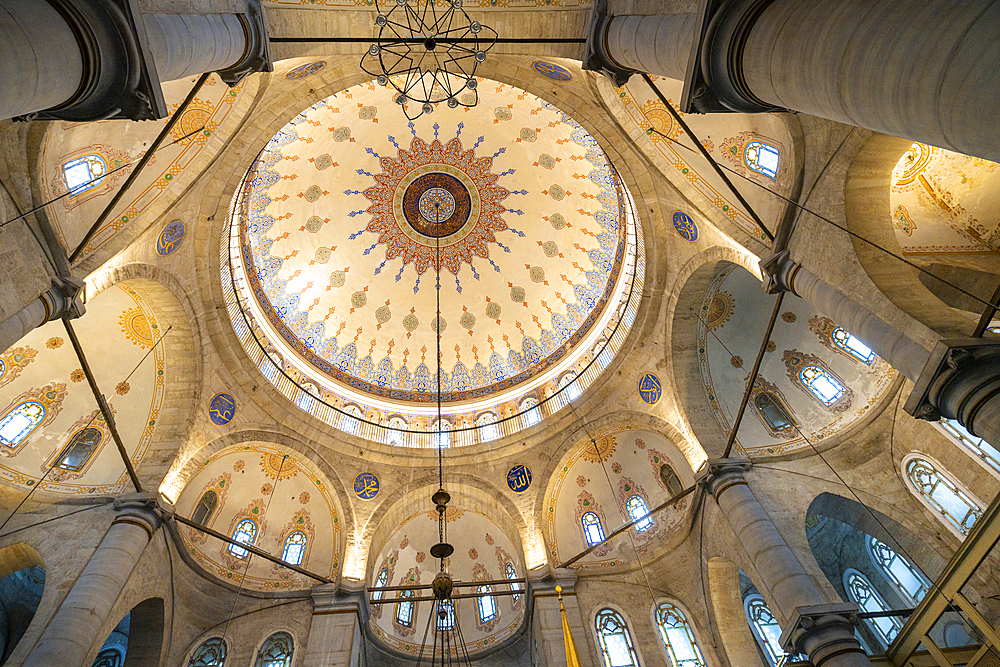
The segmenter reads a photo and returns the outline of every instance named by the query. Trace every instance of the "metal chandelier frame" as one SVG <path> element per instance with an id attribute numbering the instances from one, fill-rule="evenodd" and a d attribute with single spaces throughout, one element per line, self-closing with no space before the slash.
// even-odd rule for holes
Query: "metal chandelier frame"
<path id="1" fill-rule="evenodd" d="M 394 99 L 409 120 L 414 120 L 424 114 L 432 112 L 437 104 L 444 102 L 452 109 L 460 105 L 470 108 L 478 105 L 476 70 L 499 37 L 494 29 L 471 19 L 463 7 L 463 0 L 415 0 L 412 6 L 408 0 L 375 0 L 377 15 L 375 23 L 379 30 L 376 43 L 372 44 L 361 59 L 361 69 L 377 79 L 380 85 L 393 87 L 397 92 Z M 460 97 L 467 91 L 474 95 L 471 101 L 463 101 Z"/>

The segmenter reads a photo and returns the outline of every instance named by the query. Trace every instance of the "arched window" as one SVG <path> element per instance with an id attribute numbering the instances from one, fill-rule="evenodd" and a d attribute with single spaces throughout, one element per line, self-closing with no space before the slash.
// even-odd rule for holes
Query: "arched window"
<path id="1" fill-rule="evenodd" d="M 216 508 L 218 503 L 218 496 L 214 490 L 208 490 L 203 494 L 196 507 L 192 517 L 192 521 L 200 525 L 207 525 L 207 522 Z"/>
<path id="2" fill-rule="evenodd" d="M 287 632 L 279 632 L 270 636 L 261 647 L 256 663 L 256 667 L 291 667 L 294 647 L 292 638 Z"/>
<path id="3" fill-rule="evenodd" d="M 559 389 L 562 390 L 562 394 L 566 403 L 576 399 L 581 395 L 580 383 L 576 382 L 576 375 L 573 373 L 566 373 L 561 379 L 559 383 Z"/>
<path id="4" fill-rule="evenodd" d="M 581 518 L 581 523 L 588 546 L 593 546 L 601 542 L 605 539 L 603 529 L 600 518 L 593 512 L 585 512 Z"/>
<path id="5" fill-rule="evenodd" d="M 188 667 L 223 667 L 225 663 L 227 651 L 227 647 L 225 641 L 219 637 L 215 637 L 207 640 L 198 647 L 193 654 L 189 662 Z"/>
<path id="6" fill-rule="evenodd" d="M 510 587 L 514 594 L 512 595 L 513 603 L 516 604 L 520 597 L 521 586 L 520 582 L 512 581 L 518 578 L 514 565 L 509 561 L 505 565 L 505 574 L 507 579 L 511 580 Z"/>
<path id="7" fill-rule="evenodd" d="M 706 667 L 706 664 L 688 621 L 682 611 L 674 605 L 667 603 L 660 603 L 655 609 L 655 619 L 660 636 L 670 661 L 671 667 Z"/>
<path id="8" fill-rule="evenodd" d="M 64 163 L 62 167 L 67 189 L 74 195 L 98 187 L 104 183 L 106 179 L 107 166 L 105 160 L 98 154 L 87 154 Z"/>
<path id="9" fill-rule="evenodd" d="M 875 358 L 875 353 L 867 346 L 854 336 L 846 331 L 841 327 L 837 327 L 832 332 L 831 337 L 834 344 L 849 354 L 869 366 Z"/>
<path id="10" fill-rule="evenodd" d="M 284 543 L 282 555 L 282 561 L 296 565 L 301 565 L 306 549 L 308 539 L 306 534 L 302 531 L 294 531 L 289 534 Z"/>
<path id="11" fill-rule="evenodd" d="M 774 431 L 782 431 L 795 425 L 794 421 L 780 399 L 770 392 L 761 392 L 754 398 L 754 406 L 769 428 Z"/>
<path id="12" fill-rule="evenodd" d="M 972 434 L 957 421 L 952 419 L 943 418 L 933 424 L 942 430 L 962 447 L 994 471 L 1000 473 L 1000 452 L 985 440 Z"/>
<path id="13" fill-rule="evenodd" d="M 854 569 L 847 569 L 844 574 L 844 585 L 850 600 L 857 604 L 861 611 L 867 613 L 873 613 L 889 611 L 890 607 L 862 573 Z M 876 637 L 882 642 L 883 648 L 887 648 L 889 644 L 903 626 L 896 617 L 877 617 L 865 619 L 867 625 Z"/>
<path id="14" fill-rule="evenodd" d="M 533 397 L 527 397 L 521 401 L 519 408 L 524 420 L 525 426 L 532 426 L 541 422 L 541 414 L 538 405 L 538 401 Z"/>
<path id="15" fill-rule="evenodd" d="M 638 495 L 633 495 L 628 498 L 626 502 L 626 508 L 631 519 L 636 522 L 634 526 L 637 533 L 643 532 L 652 526 L 652 518 L 648 516 L 649 512 L 648 507 L 644 499 Z"/>
<path id="16" fill-rule="evenodd" d="M 301 392 L 297 402 L 299 408 L 311 414 L 317 403 L 317 397 L 321 396 L 318 389 L 313 383 L 302 383 L 300 386 Z"/>
<path id="17" fill-rule="evenodd" d="M 752 141 L 747 143 L 744 149 L 744 162 L 752 170 L 765 175 L 772 179 L 776 179 L 777 170 L 779 165 L 779 153 L 776 148 L 766 143 L 759 141 Z"/>
<path id="18" fill-rule="evenodd" d="M 232 536 L 232 539 L 242 544 L 253 545 L 257 534 L 257 527 L 254 521 L 250 519 L 245 519 L 239 522 Z M 248 552 L 246 549 L 230 544 L 228 549 L 231 554 L 238 558 L 243 558 L 247 556 Z"/>
<path id="19" fill-rule="evenodd" d="M 671 497 L 680 493 L 683 489 L 682 483 L 673 468 L 669 464 L 663 463 L 659 469 L 659 476 L 661 481 Z"/>
<path id="20" fill-rule="evenodd" d="M 400 593 L 399 598 L 401 601 L 396 604 L 396 621 L 400 624 L 407 627 L 411 627 L 413 622 L 413 616 L 414 602 L 409 599 L 415 597 L 414 591 L 410 590 L 405 590 Z"/>
<path id="21" fill-rule="evenodd" d="M 749 625 L 758 643 L 773 667 L 777 666 L 785 654 L 780 644 L 781 628 L 760 593 L 752 593 L 744 598 L 744 607 Z"/>
<path id="22" fill-rule="evenodd" d="M 21 403 L 9 411 L 0 421 L 0 442 L 12 448 L 24 441 L 44 420 L 46 413 L 45 407 L 38 401 L 29 400 Z"/>
<path id="23" fill-rule="evenodd" d="M 495 598 L 492 594 L 493 590 L 490 585 L 480 585 L 476 591 L 481 595 L 477 598 L 480 623 L 486 623 L 494 620 L 497 616 L 497 608 Z"/>
<path id="24" fill-rule="evenodd" d="M 636 654 L 631 636 L 624 618 L 617 612 L 609 608 L 604 608 L 598 612 L 595 620 L 596 632 L 604 661 L 605 667 L 639 667 L 639 662 Z"/>
<path id="25" fill-rule="evenodd" d="M 122 667 L 124 661 L 122 653 L 120 649 L 116 647 L 102 649 L 98 654 L 92 666 L 93 667 Z"/>
<path id="26" fill-rule="evenodd" d="M 806 388 L 825 405 L 832 405 L 845 393 L 846 389 L 843 385 L 825 370 L 817 366 L 810 365 L 803 368 L 800 372 L 800 379 Z"/>
<path id="27" fill-rule="evenodd" d="M 496 440 L 499 436 L 499 430 L 496 424 L 496 416 L 490 411 L 479 416 L 476 420 L 476 426 L 479 427 L 480 441 L 485 442 Z"/>
<path id="28" fill-rule="evenodd" d="M 946 524 L 962 537 L 966 536 L 974 523 L 982 514 L 982 509 L 963 488 L 928 460 L 920 457 L 908 457 L 904 462 L 905 474 L 911 486 L 911 491 L 915 490 L 917 497 L 935 513 L 940 515 Z"/>
<path id="29" fill-rule="evenodd" d="M 85 427 L 74 434 L 55 462 L 55 467 L 73 471 L 79 471 L 85 466 L 100 444 L 104 434 L 96 427 Z"/>
<path id="30" fill-rule="evenodd" d="M 359 407 L 354 405 L 349 405 L 343 408 L 343 413 L 341 416 L 341 430 L 353 435 L 357 430 L 360 423 L 360 418 L 364 415 Z"/>
<path id="31" fill-rule="evenodd" d="M 404 418 L 397 416 L 388 420 L 387 427 L 388 443 L 397 446 L 405 446 L 409 435 L 405 430 L 410 427 Z"/>
<path id="32" fill-rule="evenodd" d="M 437 629 L 443 631 L 455 629 L 455 613 L 453 601 L 449 600 L 445 600 L 438 603 L 437 624 Z M 440 614 L 443 610 L 444 614 Z"/>
<path id="33" fill-rule="evenodd" d="M 450 448 L 450 432 L 453 428 L 452 424 L 445 418 L 440 420 L 435 420 L 432 426 L 432 441 L 434 444 L 434 448 Z"/>
<path id="34" fill-rule="evenodd" d="M 388 581 L 389 572 L 387 567 L 383 567 L 380 571 L 376 580 L 374 588 L 382 588 L 386 586 Z M 383 591 L 377 590 L 372 592 L 373 599 L 377 601 L 382 599 Z"/>
<path id="35" fill-rule="evenodd" d="M 886 578 L 893 585 L 904 600 L 915 606 L 921 601 L 929 589 L 930 581 L 910 563 L 882 542 L 873 537 L 868 536 L 866 544 L 870 557 Z"/>

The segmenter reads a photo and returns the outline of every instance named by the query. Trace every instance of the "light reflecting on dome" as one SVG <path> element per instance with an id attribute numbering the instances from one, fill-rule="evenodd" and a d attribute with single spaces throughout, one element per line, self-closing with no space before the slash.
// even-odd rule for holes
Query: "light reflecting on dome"
<path id="1" fill-rule="evenodd" d="M 399 446 L 434 446 L 438 388 L 435 356 L 437 333 L 441 334 L 441 396 L 451 447 L 493 440 L 530 426 L 574 400 L 610 362 L 626 336 L 641 294 L 643 263 L 631 201 L 595 140 L 565 113 L 522 90 L 483 79 L 479 107 L 450 109 L 445 105 L 406 126 L 379 122 L 379 109 L 393 110 L 387 90 L 370 82 L 339 93 L 308 108 L 278 132 L 261 153 L 234 202 L 234 212 L 223 253 L 223 283 L 236 331 L 265 376 L 300 408 L 349 433 Z M 442 311 L 437 315 L 435 281 L 440 269 Z"/>

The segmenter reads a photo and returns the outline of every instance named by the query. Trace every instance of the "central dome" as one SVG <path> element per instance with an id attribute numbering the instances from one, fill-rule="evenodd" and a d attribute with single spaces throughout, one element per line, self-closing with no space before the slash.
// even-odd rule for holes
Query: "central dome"
<path id="1" fill-rule="evenodd" d="M 567 115 L 539 98 L 505 84 L 483 81 L 478 107 L 449 109 L 446 104 L 408 124 L 388 90 L 371 83 L 350 88 L 308 108 L 273 137 L 249 173 L 233 226 L 231 249 L 241 304 L 259 331 L 268 353 L 280 355 L 284 373 L 297 382 L 306 381 L 331 393 L 340 405 L 357 405 L 363 413 L 432 415 L 437 403 L 437 335 L 441 333 L 441 400 L 453 415 L 517 400 L 534 391 L 535 403 L 545 400 L 544 385 L 556 386 L 564 373 L 578 371 L 585 352 L 594 351 L 609 323 L 616 324 L 633 282 L 636 238 L 625 195 L 596 141 Z M 436 281 L 440 272 L 440 313 L 438 317 Z"/>

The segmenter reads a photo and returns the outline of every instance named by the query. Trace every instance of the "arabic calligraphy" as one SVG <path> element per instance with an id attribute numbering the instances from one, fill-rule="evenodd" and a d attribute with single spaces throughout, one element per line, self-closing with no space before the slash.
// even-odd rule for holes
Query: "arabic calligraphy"
<path id="1" fill-rule="evenodd" d="M 224 425 L 229 423 L 235 415 L 236 409 L 236 402 L 234 397 L 228 393 L 219 393 L 212 398 L 209 405 L 209 415 L 212 422 L 217 425 Z"/>
<path id="2" fill-rule="evenodd" d="M 643 401 L 650 405 L 653 405 L 660 400 L 662 390 L 661 384 L 657 376 L 651 373 L 647 373 L 640 378 L 638 385 L 638 392 Z"/>
<path id="3" fill-rule="evenodd" d="M 527 490 L 531 484 L 532 476 L 529 468 L 522 464 L 518 464 L 511 468 L 507 474 L 507 483 L 509 488 L 516 493 L 521 493 Z"/>
<path id="4" fill-rule="evenodd" d="M 354 491 L 358 498 L 365 500 L 373 499 L 379 493 L 379 479 L 372 473 L 368 472 L 364 472 L 357 475 L 354 481 Z"/>

